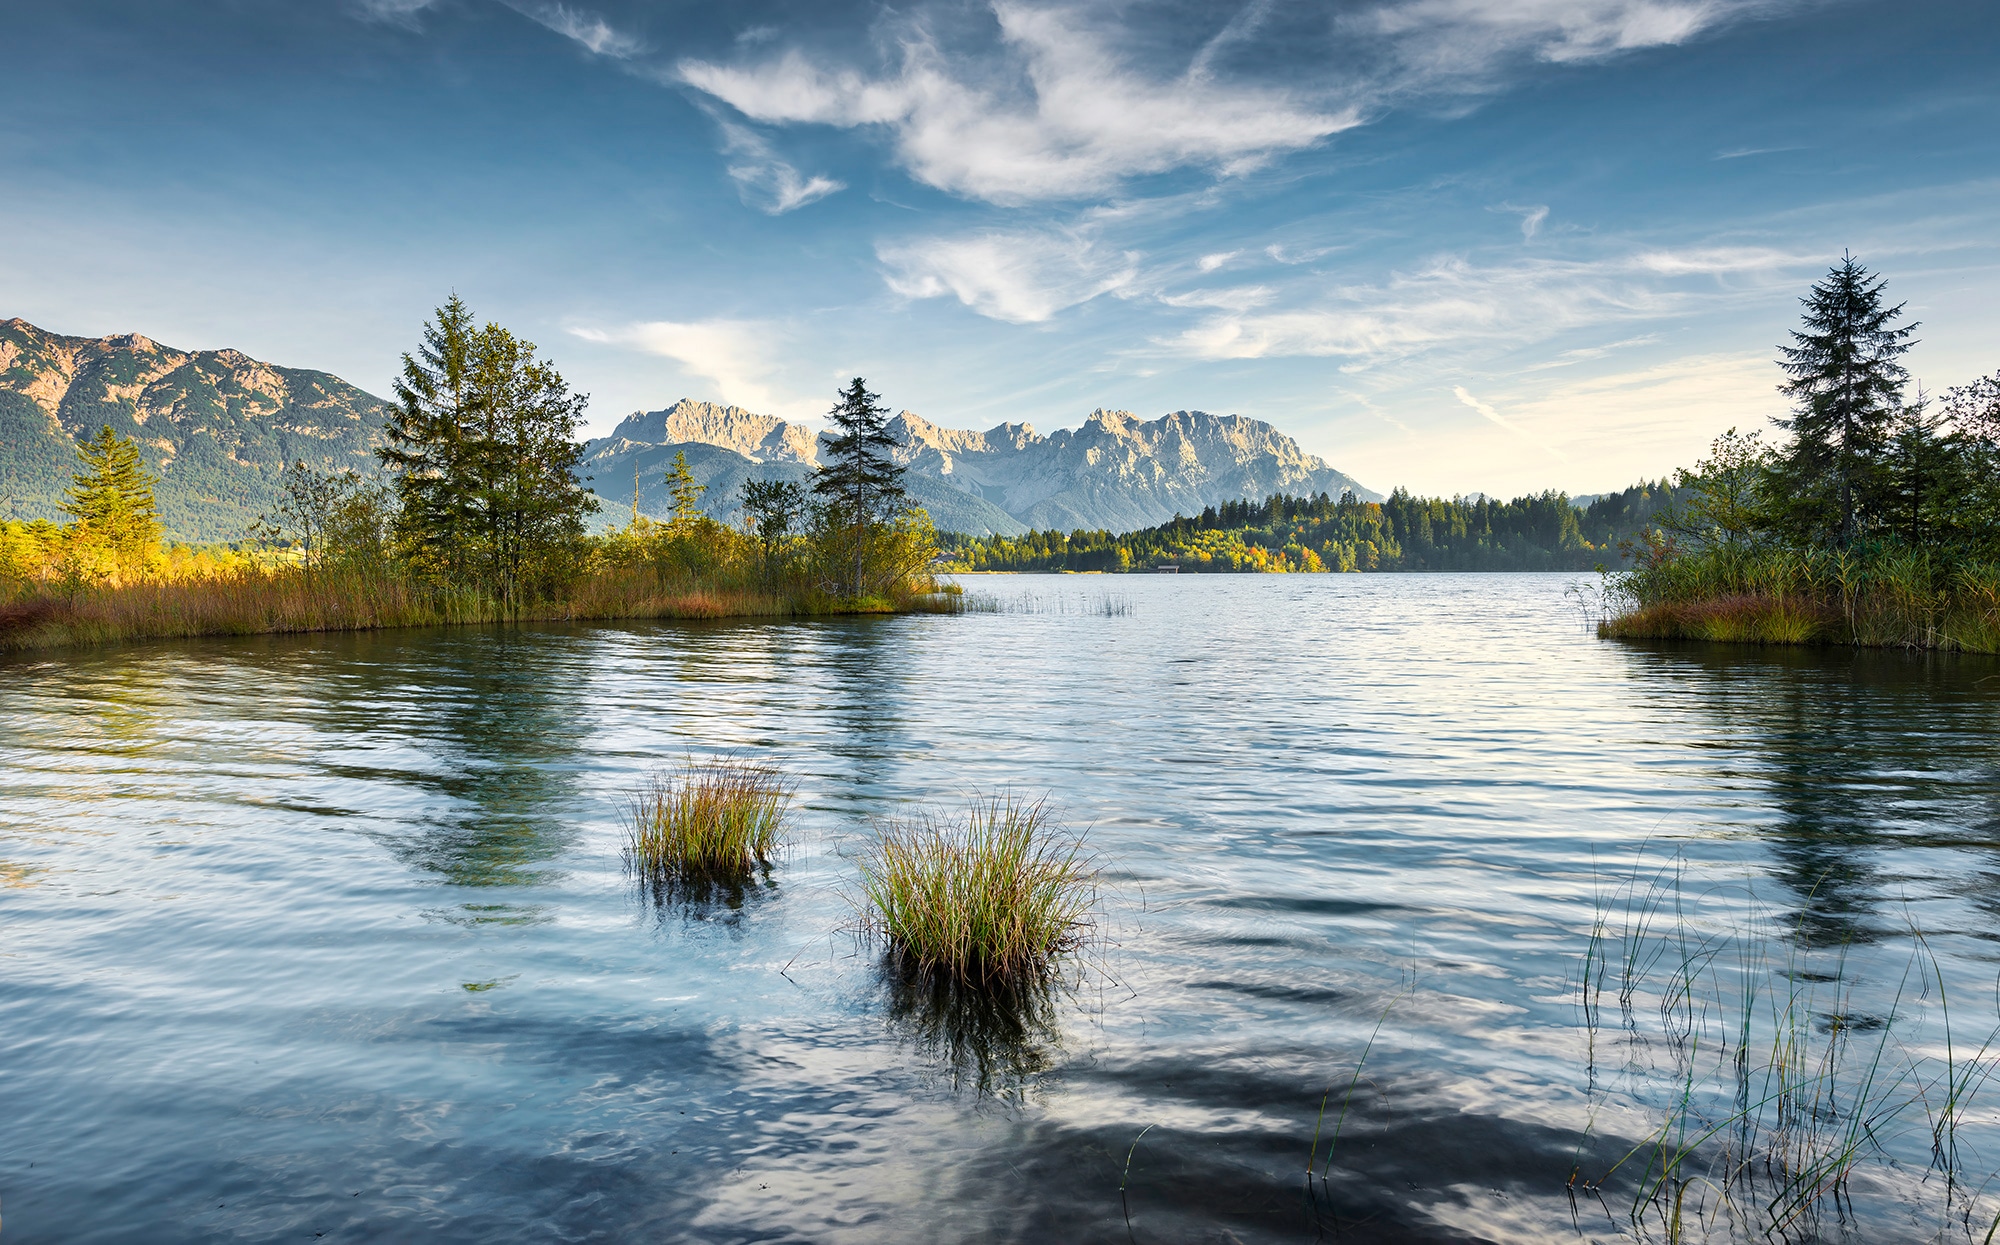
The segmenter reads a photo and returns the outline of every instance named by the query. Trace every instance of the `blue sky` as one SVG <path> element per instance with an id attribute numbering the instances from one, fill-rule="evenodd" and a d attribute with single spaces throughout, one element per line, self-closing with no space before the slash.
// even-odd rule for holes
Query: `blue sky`
<path id="1" fill-rule="evenodd" d="M 685 395 L 811 420 L 845 377 L 864 374 L 891 404 L 950 426 L 1074 426 L 1094 407 L 1239 413 L 1271 421 L 1370 486 L 1444 493 L 1611 489 L 1689 462 L 1722 427 L 1759 424 L 1779 409 L 1772 359 L 1806 285 L 1846 248 L 1881 272 L 1923 325 L 1911 367 L 1934 390 L 2000 367 L 2000 11 L 1993 4 L 1747 0 L 1374 0 L 1368 3 L 574 4 L 537 0 L 68 0 L 10 6 L 0 119 L 0 313 L 80 336 L 137 330 L 181 348 L 233 346 L 277 363 L 325 368 L 383 395 L 426 314 L 450 292 L 537 342 L 592 399 L 592 430 Z"/>

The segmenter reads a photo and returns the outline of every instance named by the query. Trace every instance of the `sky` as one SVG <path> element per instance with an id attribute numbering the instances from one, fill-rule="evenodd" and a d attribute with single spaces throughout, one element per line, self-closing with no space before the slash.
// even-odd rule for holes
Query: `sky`
<path id="1" fill-rule="evenodd" d="M 184 350 L 232 347 L 277 364 L 324 369 L 384 396 L 429 313 L 451 293 L 537 344 L 591 401 L 590 431 L 686 396 L 814 422 L 855 374 L 890 404 L 950 427 L 1074 427 L 1100 406 L 1152 417 L 1183 408 L 1266 419 L 1369 487 L 1435 493 L 1603 492 L 1692 463 L 1715 433 L 1783 414 L 1774 359 L 1808 286 L 1847 250 L 1881 275 L 1921 328 L 1908 364 L 1932 392 L 2000 369 L 2000 19 L 1992 0 L 1366 0 L 1359 2 L 646 3 L 641 0 L 28 0 L 6 6 L 7 72 L 0 87 L 0 314 L 83 337 L 135 331 Z"/>

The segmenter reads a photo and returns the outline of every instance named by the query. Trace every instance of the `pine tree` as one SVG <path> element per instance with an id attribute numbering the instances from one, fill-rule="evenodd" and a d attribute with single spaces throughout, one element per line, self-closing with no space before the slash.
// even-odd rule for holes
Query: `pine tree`
<path id="1" fill-rule="evenodd" d="M 685 535 L 692 532 L 699 520 L 706 517 L 699 498 L 706 492 L 706 486 L 696 484 L 687 463 L 684 451 L 677 451 L 675 459 L 666 475 L 672 506 L 670 530 L 674 535 Z"/>
<path id="2" fill-rule="evenodd" d="M 95 437 L 77 446 L 80 463 L 65 494 L 64 507 L 85 540 L 103 545 L 120 571 L 128 573 L 138 568 L 158 543 L 161 534 L 153 490 L 158 478 L 146 469 L 135 441 L 117 434 L 106 424 Z"/>
<path id="3" fill-rule="evenodd" d="M 1790 378 L 1779 389 L 1794 402 L 1792 417 L 1774 422 L 1794 435 L 1791 444 L 1779 452 L 1773 467 L 1775 516 L 1787 535 L 1800 541 L 1849 547 L 1884 501 L 1884 468 L 1907 374 L 1899 360 L 1911 347 L 1915 324 L 1897 325 L 1904 306 L 1884 307 L 1884 282 L 1847 254 L 1804 298 L 1803 332 L 1795 330 L 1779 364 Z"/>
<path id="4" fill-rule="evenodd" d="M 588 398 L 571 392 L 555 367 L 535 357 L 535 346 L 493 323 L 478 329 L 469 308 L 455 294 L 426 327 L 418 355 L 406 355 L 396 390 L 399 403 L 385 429 L 387 443 L 376 453 L 397 476 L 397 541 L 407 559 L 422 572 L 451 584 L 475 587 L 512 606 L 547 588 L 575 563 L 561 555 L 583 532 L 583 520 L 597 505 L 575 473 L 584 448 L 576 438 Z"/>
<path id="5" fill-rule="evenodd" d="M 417 355 L 403 355 L 403 372 L 395 386 L 397 403 L 384 427 L 385 444 L 376 451 L 381 462 L 395 474 L 398 505 L 394 534 L 402 553 L 421 571 L 451 582 L 462 582 L 466 568 L 471 479 L 465 443 L 478 415 L 474 381 L 477 330 L 471 311 L 455 293 L 425 326 Z"/>
<path id="6" fill-rule="evenodd" d="M 868 550 L 873 532 L 907 507 L 907 495 L 901 484 L 903 468 L 894 462 L 892 452 L 899 444 L 887 430 L 888 408 L 879 404 L 879 395 L 867 390 L 865 380 L 857 376 L 828 412 L 838 432 L 827 441 L 827 462 L 813 482 L 812 491 L 822 502 L 831 525 L 847 531 L 853 563 L 849 595 L 862 596 Z"/>

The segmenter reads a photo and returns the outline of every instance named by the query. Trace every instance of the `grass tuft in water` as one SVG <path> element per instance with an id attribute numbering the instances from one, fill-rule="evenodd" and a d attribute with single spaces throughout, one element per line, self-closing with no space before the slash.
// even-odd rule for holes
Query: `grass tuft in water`
<path id="1" fill-rule="evenodd" d="M 860 862 L 863 887 L 862 932 L 885 944 L 892 967 L 908 975 L 941 978 L 980 987 L 1017 987 L 1049 975 L 1062 957 L 1078 949 L 1096 922 L 1098 871 L 1084 854 L 1082 837 L 1056 825 L 1044 801 L 1029 802 L 1003 794 L 973 800 L 963 816 L 953 818 L 930 812 L 885 825 Z"/>
<path id="2" fill-rule="evenodd" d="M 632 799 L 627 830 L 627 860 L 642 882 L 656 891 L 688 884 L 729 884 L 747 881 L 758 867 L 767 865 L 778 844 L 793 790 L 782 775 L 741 760 L 686 761 L 677 771 L 655 774 Z"/>

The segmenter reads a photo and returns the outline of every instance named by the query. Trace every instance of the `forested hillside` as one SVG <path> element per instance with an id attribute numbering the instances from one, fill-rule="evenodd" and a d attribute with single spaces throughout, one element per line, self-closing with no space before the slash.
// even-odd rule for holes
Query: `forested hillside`
<path id="1" fill-rule="evenodd" d="M 1421 498 L 1399 489 L 1383 502 L 1361 501 L 1349 493 L 1339 497 L 1274 495 L 1261 502 L 1243 500 L 1205 509 L 1201 514 L 1122 534 L 1105 531 L 1033 531 L 1018 537 L 952 538 L 947 541 L 954 568 L 969 571 L 1129 571 L 1171 566 L 1189 572 L 1225 571 L 1282 572 L 1435 570 L 1487 571 L 1583 570 L 1620 561 L 1619 546 L 1671 502 L 1672 491 L 1663 484 L 1639 484 L 1620 493 L 1602 495 L 1581 511 L 1564 494 L 1552 491 L 1509 500 Z"/>

